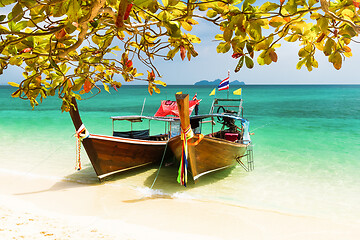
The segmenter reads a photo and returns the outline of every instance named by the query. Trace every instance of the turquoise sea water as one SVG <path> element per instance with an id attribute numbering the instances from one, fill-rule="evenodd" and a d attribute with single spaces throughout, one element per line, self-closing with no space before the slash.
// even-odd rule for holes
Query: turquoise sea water
<path id="1" fill-rule="evenodd" d="M 360 164 L 360 85 L 354 86 L 243 86 L 244 115 L 250 122 L 251 132 L 256 133 L 252 137 L 254 145 L 255 171 L 246 173 L 240 166 L 204 176 L 197 185 L 190 183 L 186 189 L 176 183 L 177 171 L 175 167 L 162 168 L 152 191 L 157 193 L 179 198 L 198 198 L 204 200 L 212 200 L 261 209 L 269 209 L 286 213 L 314 216 L 359 222 L 360 210 L 360 183 L 359 178 Z M 79 172 L 74 171 L 75 157 L 75 146 L 74 129 L 69 114 L 60 112 L 61 101 L 55 98 L 46 99 L 44 103 L 32 110 L 28 102 L 11 98 L 12 87 L 0 86 L 0 172 L 39 177 L 51 177 L 84 183 L 98 184 L 93 170 L 84 151 L 82 153 L 82 162 L 85 168 Z M 200 113 L 208 113 L 213 98 L 208 95 L 214 87 L 194 86 L 169 86 L 161 89 L 161 94 L 149 95 L 146 86 L 126 86 L 109 94 L 104 91 L 94 98 L 79 102 L 80 113 L 87 128 L 92 134 L 111 134 L 112 128 L 110 116 L 140 114 L 145 96 L 146 102 L 143 115 L 154 115 L 161 100 L 174 99 L 174 94 L 179 91 L 189 93 L 191 98 L 196 92 L 201 100 Z M 138 189 L 140 194 L 147 194 L 156 174 L 158 165 L 122 173 L 101 184 L 109 184 L 113 186 L 126 185 Z M 226 97 L 226 91 L 222 91 L 217 97 Z"/>

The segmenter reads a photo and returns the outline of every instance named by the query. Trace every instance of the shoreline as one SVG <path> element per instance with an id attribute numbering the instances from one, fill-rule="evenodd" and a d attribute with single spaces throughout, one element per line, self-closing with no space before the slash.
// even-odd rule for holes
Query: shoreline
<path id="1" fill-rule="evenodd" d="M 360 231 L 356 225 L 346 221 L 336 222 L 330 219 L 323 219 L 314 217 L 293 215 L 275 211 L 255 209 L 218 202 L 201 200 L 172 198 L 171 196 L 158 194 L 146 195 L 129 186 L 119 185 L 115 187 L 110 184 L 86 184 L 48 179 L 13 175 L 2 173 L 0 177 L 1 184 L 0 191 L 0 210 L 2 217 L 0 228 L 0 236 L 4 239 L 14 238 L 37 239 L 142 239 L 146 238 L 155 239 L 182 239 L 186 237 L 192 239 L 322 239 L 359 239 Z"/>

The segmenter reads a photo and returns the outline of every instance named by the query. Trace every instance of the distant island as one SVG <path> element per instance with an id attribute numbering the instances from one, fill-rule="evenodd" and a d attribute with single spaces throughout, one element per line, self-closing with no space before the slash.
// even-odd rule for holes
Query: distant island
<path id="1" fill-rule="evenodd" d="M 221 79 L 217 79 L 213 81 L 203 80 L 199 81 L 193 84 L 196 85 L 211 85 L 215 86 L 219 84 L 222 80 Z M 234 80 L 236 81 L 230 81 L 230 85 L 244 85 L 246 84 L 242 81 Z"/>

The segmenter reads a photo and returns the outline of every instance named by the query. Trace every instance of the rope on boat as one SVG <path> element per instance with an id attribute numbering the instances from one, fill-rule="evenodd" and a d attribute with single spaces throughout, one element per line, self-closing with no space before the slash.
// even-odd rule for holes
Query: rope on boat
<path id="1" fill-rule="evenodd" d="M 254 129 L 253 128 L 251 132 L 254 132 L 256 130 L 266 127 L 266 126 L 271 124 L 272 122 L 265 124 L 261 126 Z"/>
<path id="2" fill-rule="evenodd" d="M 160 165 L 155 178 L 150 188 L 151 189 L 152 189 L 157 179 L 161 168 L 164 160 L 168 144 L 168 141 L 165 146 L 165 147 L 162 158 Z"/>
<path id="3" fill-rule="evenodd" d="M 76 132 L 75 135 L 75 136 L 77 140 L 76 145 L 77 143 L 76 150 L 76 160 L 75 169 L 79 171 L 80 169 L 81 171 L 81 155 L 80 157 L 81 149 L 81 143 L 83 140 L 84 139 L 88 138 L 90 135 L 86 128 L 85 127 L 83 123 Z"/>

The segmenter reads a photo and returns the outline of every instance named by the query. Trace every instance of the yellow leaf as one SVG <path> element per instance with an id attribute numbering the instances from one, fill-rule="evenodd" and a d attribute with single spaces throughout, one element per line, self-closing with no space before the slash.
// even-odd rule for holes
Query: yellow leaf
<path id="1" fill-rule="evenodd" d="M 351 57 L 352 56 L 352 52 L 346 52 L 343 54 L 347 57 Z"/>
<path id="2" fill-rule="evenodd" d="M 187 31 L 191 31 L 192 30 L 192 26 L 188 23 L 184 21 L 182 21 L 181 24 L 183 28 Z"/>
<path id="3" fill-rule="evenodd" d="M 116 47 L 112 48 L 112 50 L 118 51 L 122 51 L 121 50 L 118 46 L 114 46 Z"/>
<path id="4" fill-rule="evenodd" d="M 341 14 L 342 14 L 344 18 L 348 18 L 350 21 L 353 16 L 354 16 L 354 12 L 349 9 L 344 9 Z"/>
<path id="5" fill-rule="evenodd" d="M 15 87 L 19 87 L 19 84 L 14 82 L 8 82 L 9 85 Z"/>
<path id="6" fill-rule="evenodd" d="M 97 65 L 95 68 L 96 71 L 103 72 L 105 69 L 106 68 L 102 65 Z"/>
<path id="7" fill-rule="evenodd" d="M 314 58 L 312 64 L 312 65 L 314 68 L 318 68 L 318 63 Z"/>
<path id="8" fill-rule="evenodd" d="M 273 27 L 278 27 L 286 23 L 286 21 L 281 17 L 277 16 L 275 17 L 274 17 L 270 20 L 269 25 Z"/>
<path id="9" fill-rule="evenodd" d="M 110 93 L 109 88 L 109 86 L 107 84 L 103 83 L 104 89 L 105 90 Z"/>
<path id="10" fill-rule="evenodd" d="M 189 24 L 193 25 L 197 25 L 199 23 L 197 21 L 191 18 L 186 20 Z"/>
<path id="11" fill-rule="evenodd" d="M 159 94 L 160 93 L 160 89 L 159 89 L 155 86 L 153 87 L 155 92 Z"/>
<path id="12" fill-rule="evenodd" d="M 145 74 L 141 73 L 137 73 L 133 76 L 136 77 L 143 76 Z"/>
<path id="13" fill-rule="evenodd" d="M 346 52 L 351 52 L 351 48 L 347 46 L 343 46 L 343 50 Z"/>
<path id="14" fill-rule="evenodd" d="M 154 82 L 155 84 L 159 84 L 165 87 L 167 86 L 167 84 L 159 80 L 155 80 Z"/>

